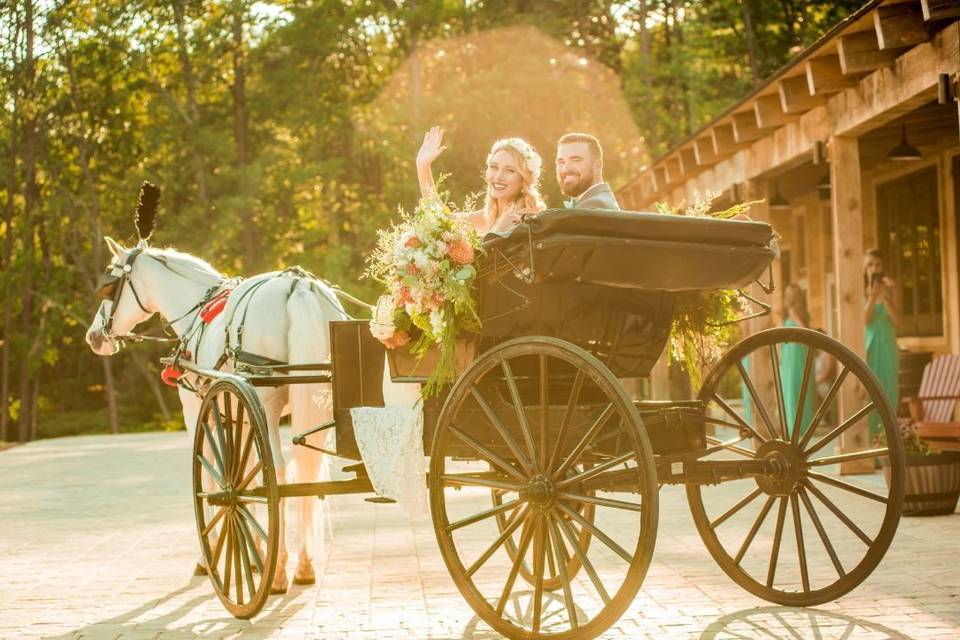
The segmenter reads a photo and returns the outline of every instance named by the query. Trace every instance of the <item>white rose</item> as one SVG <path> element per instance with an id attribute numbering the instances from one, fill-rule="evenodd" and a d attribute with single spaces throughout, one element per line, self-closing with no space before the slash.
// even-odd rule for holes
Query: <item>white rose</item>
<path id="1" fill-rule="evenodd" d="M 372 318 L 370 322 L 370 329 L 373 336 L 379 340 L 383 341 L 391 338 L 395 335 L 396 329 L 393 320 L 395 309 L 395 305 L 392 297 L 384 295 L 379 298 L 373 311 Z"/>

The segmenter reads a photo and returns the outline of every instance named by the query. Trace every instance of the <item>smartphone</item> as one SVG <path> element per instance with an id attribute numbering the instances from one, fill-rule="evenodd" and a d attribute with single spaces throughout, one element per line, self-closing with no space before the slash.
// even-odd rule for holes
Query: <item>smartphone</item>
<path id="1" fill-rule="evenodd" d="M 872 274 L 871 279 L 871 286 L 878 285 L 882 286 L 883 284 L 884 273 L 880 272 Z"/>

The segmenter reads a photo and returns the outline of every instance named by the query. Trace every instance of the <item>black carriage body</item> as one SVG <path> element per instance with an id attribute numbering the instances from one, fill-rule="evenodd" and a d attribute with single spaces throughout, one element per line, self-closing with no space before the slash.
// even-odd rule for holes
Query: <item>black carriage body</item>
<path id="1" fill-rule="evenodd" d="M 477 356 L 505 341 L 524 336 L 549 336 L 573 343 L 600 359 L 618 378 L 646 377 L 661 355 L 669 335 L 677 292 L 743 286 L 759 278 L 777 253 L 771 226 L 761 223 L 618 211 L 550 210 L 529 218 L 506 236 L 488 235 L 477 290 L 483 328 L 480 336 L 467 336 Z M 383 405 L 384 346 L 371 336 L 365 321 L 332 322 L 334 397 L 338 455 L 359 459 L 350 416 L 351 407 Z M 656 453 L 677 453 L 703 447 L 703 420 L 691 406 L 647 404 L 639 406 Z M 563 413 L 575 371 L 551 371 L 551 412 Z M 461 417 L 464 427 L 482 442 L 497 440 L 487 420 L 480 413 Z M 427 452 L 445 394 L 425 402 L 424 443 Z M 400 372 L 402 358 L 393 358 L 394 380 L 422 381 L 428 372 Z M 486 390 L 493 404 L 510 402 L 501 380 L 498 388 Z M 590 398 L 582 398 L 577 411 L 587 416 L 596 409 Z M 519 386 L 534 378 L 534 371 L 514 371 Z M 606 443 L 602 455 L 616 449 L 617 443 Z M 459 453 L 466 457 L 472 454 L 465 445 Z"/>

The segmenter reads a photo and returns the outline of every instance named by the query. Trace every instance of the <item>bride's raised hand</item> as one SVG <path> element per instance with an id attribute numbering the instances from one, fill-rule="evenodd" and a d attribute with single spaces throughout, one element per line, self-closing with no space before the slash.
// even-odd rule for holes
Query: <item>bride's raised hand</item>
<path id="1" fill-rule="evenodd" d="M 432 163 L 446 148 L 443 144 L 443 129 L 438 126 L 434 126 L 425 133 L 423 142 L 416 156 L 416 164 L 419 169 L 429 167 Z"/>

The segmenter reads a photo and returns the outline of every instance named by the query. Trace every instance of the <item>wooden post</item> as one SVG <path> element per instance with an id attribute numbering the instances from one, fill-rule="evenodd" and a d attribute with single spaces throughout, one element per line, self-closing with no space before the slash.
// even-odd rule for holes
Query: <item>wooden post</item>
<path id="1" fill-rule="evenodd" d="M 803 200 L 803 214 L 805 221 L 805 231 L 808 292 L 808 302 L 812 328 L 827 328 L 827 324 L 825 299 L 827 294 L 825 273 L 826 251 L 824 244 L 826 234 L 821 203 L 815 193 Z"/>
<path id="2" fill-rule="evenodd" d="M 850 348 L 860 357 L 865 358 L 865 326 L 863 312 L 863 287 L 861 274 L 863 254 L 863 210 L 859 145 L 857 138 L 835 135 L 830 141 L 831 158 L 830 167 L 834 270 L 837 295 L 836 306 L 838 312 L 837 339 Z M 840 447 L 842 452 L 862 451 L 869 446 L 868 424 L 865 418 L 849 428 L 841 436 Z M 863 390 L 845 384 L 839 395 L 840 415 L 846 419 L 866 403 Z M 872 458 L 841 464 L 840 474 L 867 473 L 875 472 Z"/>

